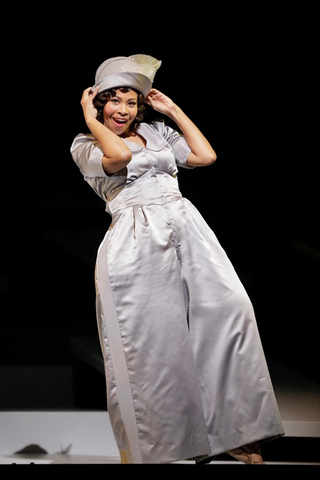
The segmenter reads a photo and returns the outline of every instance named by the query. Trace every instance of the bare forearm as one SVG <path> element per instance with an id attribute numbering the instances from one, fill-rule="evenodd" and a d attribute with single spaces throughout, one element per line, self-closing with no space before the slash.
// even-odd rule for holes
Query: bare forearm
<path id="1" fill-rule="evenodd" d="M 118 171 L 125 167 L 131 160 L 132 156 L 131 151 L 123 140 L 106 127 L 94 117 L 86 119 L 87 126 L 98 141 L 101 147 L 101 149 L 104 155 L 102 161 L 105 172 L 110 174 Z"/>
<path id="2" fill-rule="evenodd" d="M 188 160 L 188 164 L 191 166 L 201 166 L 213 164 L 217 158 L 215 152 L 206 138 L 186 114 L 175 104 L 168 114 L 168 117 L 172 119 L 180 129 L 184 136 L 192 152 Z"/>

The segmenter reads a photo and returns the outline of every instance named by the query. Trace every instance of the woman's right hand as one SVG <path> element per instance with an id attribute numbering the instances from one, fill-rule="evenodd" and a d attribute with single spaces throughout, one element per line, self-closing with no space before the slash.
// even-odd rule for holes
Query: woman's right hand
<path id="1" fill-rule="evenodd" d="M 83 94 L 80 102 L 82 107 L 84 116 L 86 121 L 90 118 L 96 118 L 97 116 L 97 109 L 94 107 L 93 100 L 97 94 L 99 89 L 99 87 L 97 87 L 93 92 L 91 86 L 83 91 Z"/>

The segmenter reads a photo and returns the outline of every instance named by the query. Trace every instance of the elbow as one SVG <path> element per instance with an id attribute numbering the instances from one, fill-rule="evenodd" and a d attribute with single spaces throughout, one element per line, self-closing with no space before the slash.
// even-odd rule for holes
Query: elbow
<path id="1" fill-rule="evenodd" d="M 216 162 L 217 156 L 214 150 L 211 151 L 206 153 L 207 154 L 202 153 L 201 156 L 197 156 L 192 153 L 190 154 L 188 158 L 187 163 L 190 167 L 194 167 L 207 166 L 211 165 Z"/>
<path id="2" fill-rule="evenodd" d="M 204 157 L 203 157 L 202 161 L 202 165 L 204 166 L 208 166 L 214 164 L 216 162 L 217 158 L 217 156 L 215 152 L 213 151 L 212 153 Z"/>
<path id="3" fill-rule="evenodd" d="M 108 163 L 113 164 L 121 164 L 125 165 L 129 163 L 130 162 L 132 158 L 132 154 L 130 150 L 129 149 L 127 150 L 123 150 L 112 156 L 108 157 Z"/>
<path id="4" fill-rule="evenodd" d="M 209 166 L 215 163 L 217 159 L 217 156 L 215 150 L 211 147 L 212 148 L 204 149 L 201 153 L 201 157 L 199 157 L 199 163 L 203 166 Z"/>
<path id="5" fill-rule="evenodd" d="M 211 157 L 211 160 L 209 164 L 212 164 L 216 162 L 217 158 L 217 155 L 214 151 Z"/>
<path id="6" fill-rule="evenodd" d="M 121 152 L 117 161 L 123 163 L 128 163 L 130 162 L 132 158 L 132 154 L 130 150 L 129 149 Z"/>
<path id="7" fill-rule="evenodd" d="M 113 174 L 121 170 L 129 164 L 132 158 L 132 155 L 130 151 L 127 153 L 128 152 L 112 157 L 106 157 L 104 154 L 102 162 L 103 164 L 103 168 L 106 174 Z"/>

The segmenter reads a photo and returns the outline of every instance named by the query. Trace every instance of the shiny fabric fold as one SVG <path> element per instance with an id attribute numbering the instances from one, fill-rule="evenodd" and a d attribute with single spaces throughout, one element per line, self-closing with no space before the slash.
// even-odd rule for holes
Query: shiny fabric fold
<path id="1" fill-rule="evenodd" d="M 96 267 L 97 320 L 106 373 L 108 409 L 113 430 L 121 455 L 131 463 L 168 463 L 204 455 L 216 455 L 256 441 L 273 439 L 284 433 L 251 302 L 230 261 L 213 232 L 195 207 L 180 194 L 177 178 L 153 167 L 126 187 L 107 204 L 113 220 L 98 251 Z"/>

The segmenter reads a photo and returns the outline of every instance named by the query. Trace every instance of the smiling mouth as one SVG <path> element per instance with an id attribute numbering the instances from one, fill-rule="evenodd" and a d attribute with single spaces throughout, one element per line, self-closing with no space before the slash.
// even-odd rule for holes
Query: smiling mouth
<path id="1" fill-rule="evenodd" d="M 126 124 L 128 120 L 124 119 L 118 119 L 114 118 L 113 121 L 118 125 L 124 125 Z"/>

